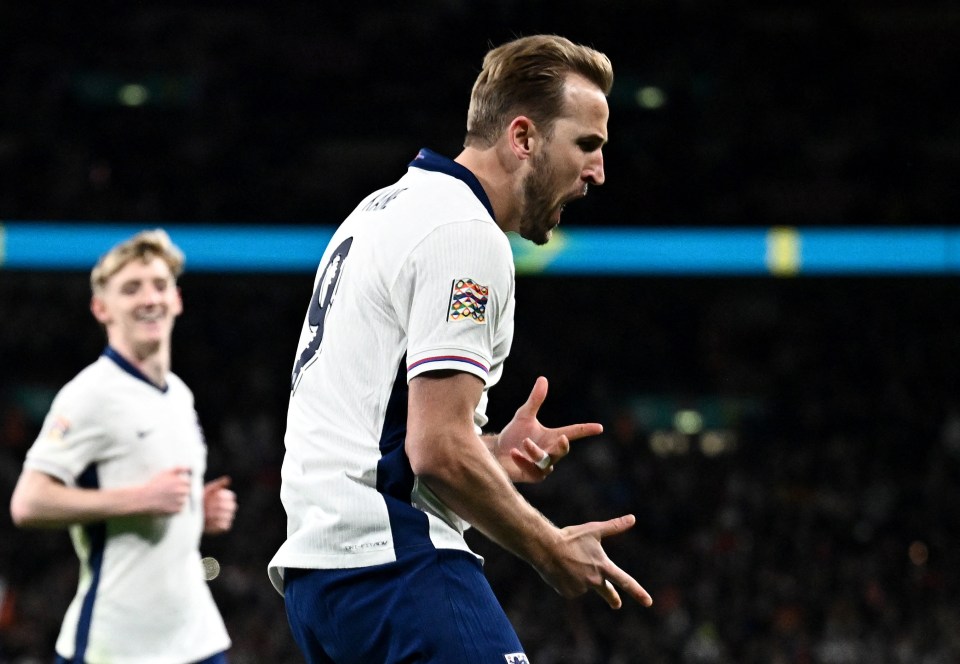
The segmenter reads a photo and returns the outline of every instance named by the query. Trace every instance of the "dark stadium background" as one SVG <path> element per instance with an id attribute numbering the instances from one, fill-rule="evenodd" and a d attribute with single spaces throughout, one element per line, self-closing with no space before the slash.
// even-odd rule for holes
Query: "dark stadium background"
<path id="1" fill-rule="evenodd" d="M 0 11 L 0 220 L 242 224 L 336 224 L 367 191 L 396 179 L 421 145 L 454 155 L 462 138 L 468 93 L 486 47 L 521 34 L 556 32 L 607 51 L 616 65 L 605 186 L 565 212 L 564 226 L 771 227 L 940 227 L 957 225 L 960 117 L 950 100 L 960 62 L 960 9 L 948 2 L 531 1 L 281 2 L 2 3 Z M 639 523 L 628 535 L 607 541 L 611 556 L 653 592 L 655 606 L 610 612 L 596 596 L 562 601 L 529 568 L 474 536 L 492 582 L 535 663 L 937 664 L 960 661 L 960 418 L 958 286 L 953 276 L 853 277 L 519 277 L 515 348 L 491 400 L 492 426 L 504 425 L 541 373 L 551 380 L 544 422 L 600 420 L 605 436 L 581 443 L 547 483 L 526 490 L 532 501 L 561 525 L 633 512 Z M 265 565 L 285 533 L 278 492 L 287 379 L 312 275 L 188 273 L 180 280 L 187 309 L 175 332 L 174 368 L 193 388 L 210 447 L 210 471 L 232 474 L 241 506 L 233 533 L 203 545 L 224 567 L 212 586 L 234 639 L 234 664 L 302 662 L 287 631 L 282 602 L 266 580 Z M 7 500 L 51 395 L 101 350 L 104 338 L 89 314 L 86 273 L 0 271 L 0 496 Z M 75 588 L 76 562 L 64 532 L 15 531 L 5 510 L 0 515 L 0 663 L 48 662 L 63 610 Z M 124 107 L 116 92 L 131 81 L 143 85 L 148 103 Z M 637 91 L 660 91 L 663 105 L 639 106 Z"/>

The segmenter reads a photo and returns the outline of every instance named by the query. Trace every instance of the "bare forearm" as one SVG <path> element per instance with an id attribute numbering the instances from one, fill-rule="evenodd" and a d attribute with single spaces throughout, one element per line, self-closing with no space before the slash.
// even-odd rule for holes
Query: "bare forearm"
<path id="1" fill-rule="evenodd" d="M 492 438 L 477 436 L 473 427 L 473 415 L 481 394 L 482 382 L 472 375 L 455 373 L 420 376 L 411 381 L 406 448 L 413 472 L 453 511 L 493 541 L 539 569 L 556 554 L 560 531 L 520 495 L 507 472 L 489 448 Z"/>
<path id="2" fill-rule="evenodd" d="M 414 473 L 452 510 L 498 544 L 531 564 L 552 587 L 565 597 L 573 597 L 592 589 L 602 596 L 613 609 L 622 606 L 616 585 L 648 606 L 651 601 L 649 595 L 636 581 L 610 561 L 601 545 L 602 538 L 622 532 L 633 526 L 635 518 L 629 515 L 609 520 L 559 528 L 553 525 L 517 492 L 506 469 L 501 464 L 504 430 L 495 442 L 496 454 L 490 454 L 491 437 L 479 438 L 473 428 L 473 414 L 481 396 L 482 382 L 468 373 L 439 373 L 435 376 L 419 376 L 411 380 L 406 449 Z M 507 427 L 512 429 L 506 447 L 514 458 L 523 459 L 533 478 L 532 468 L 540 469 L 538 462 L 545 453 L 552 461 L 567 454 L 570 439 L 600 433 L 601 425 L 580 425 L 549 431 L 536 421 L 535 414 L 546 393 L 546 379 L 539 379 L 530 398 Z M 546 438 L 542 447 L 531 441 Z"/>
<path id="3" fill-rule="evenodd" d="M 450 441 L 448 449 L 458 450 L 456 454 L 440 457 L 439 462 L 419 477 L 452 510 L 493 541 L 538 568 L 542 565 L 552 544 L 559 536 L 559 530 L 552 524 L 518 492 L 502 467 L 490 453 L 486 445 L 487 441 L 475 437 L 471 440 Z"/>
<path id="4" fill-rule="evenodd" d="M 11 515 L 15 524 L 22 527 L 54 528 L 79 523 L 87 523 L 137 513 L 143 511 L 142 491 L 137 487 L 106 489 L 88 489 L 69 487 L 41 473 L 27 470 L 21 477 L 11 499 Z"/>

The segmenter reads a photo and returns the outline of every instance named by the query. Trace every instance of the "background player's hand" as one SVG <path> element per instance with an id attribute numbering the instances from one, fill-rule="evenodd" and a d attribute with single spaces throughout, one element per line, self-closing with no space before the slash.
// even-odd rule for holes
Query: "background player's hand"
<path id="1" fill-rule="evenodd" d="M 228 476 L 222 476 L 205 484 L 204 491 L 204 532 L 208 534 L 217 534 L 227 532 L 232 526 L 237 507 L 236 494 L 228 488 L 232 479 Z"/>
<path id="2" fill-rule="evenodd" d="M 513 482 L 540 482 L 551 473 L 555 464 L 569 453 L 571 441 L 602 433 L 603 427 L 598 423 L 583 423 L 554 428 L 543 427 L 536 416 L 547 395 L 548 380 L 541 376 L 537 380 L 527 401 L 517 410 L 515 415 L 498 436 L 496 455 Z"/>
<path id="3" fill-rule="evenodd" d="M 180 512 L 189 498 L 191 487 L 190 467 L 178 466 L 160 472 L 153 476 L 143 487 L 143 493 L 145 506 L 144 513 L 156 515 L 168 515 Z"/>
<path id="4" fill-rule="evenodd" d="M 652 597 L 635 579 L 612 562 L 606 554 L 601 545 L 602 538 L 622 533 L 634 526 L 635 518 L 632 514 L 601 522 L 592 522 L 560 529 L 561 536 L 551 561 L 538 570 L 545 580 L 563 597 L 575 597 L 592 590 L 602 597 L 612 609 L 618 609 L 623 605 L 617 588 L 645 606 L 652 605 Z"/>

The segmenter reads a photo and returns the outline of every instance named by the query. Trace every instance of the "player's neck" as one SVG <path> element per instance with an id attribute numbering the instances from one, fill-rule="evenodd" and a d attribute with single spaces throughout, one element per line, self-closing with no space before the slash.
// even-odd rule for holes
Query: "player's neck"
<path id="1" fill-rule="evenodd" d="M 169 345 L 161 343 L 129 346 L 124 344 L 119 345 L 111 343 L 112 348 L 154 384 L 161 388 L 165 388 L 171 363 L 170 359 L 171 355 Z"/>
<path id="2" fill-rule="evenodd" d="M 517 170 L 516 164 L 506 159 L 499 145 L 484 149 L 466 147 L 454 161 L 469 169 L 481 184 L 490 201 L 497 224 L 504 232 L 516 231 L 519 225 L 516 217 L 515 174 Z"/>

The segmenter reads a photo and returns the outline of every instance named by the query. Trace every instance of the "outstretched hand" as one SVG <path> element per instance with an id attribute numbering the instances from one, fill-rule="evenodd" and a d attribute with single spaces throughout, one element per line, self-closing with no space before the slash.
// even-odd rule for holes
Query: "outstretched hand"
<path id="1" fill-rule="evenodd" d="M 621 609 L 622 601 L 617 588 L 644 606 L 651 606 L 653 601 L 650 595 L 633 577 L 613 563 L 603 550 L 601 542 L 603 538 L 623 533 L 636 523 L 634 515 L 627 515 L 601 522 L 592 522 L 563 528 L 558 552 L 554 559 L 555 566 L 539 570 L 544 579 L 564 597 L 576 597 L 592 589 L 613 609 Z"/>
<path id="2" fill-rule="evenodd" d="M 538 412 L 547 397 L 548 380 L 542 376 L 537 379 L 528 399 L 516 412 L 515 416 L 500 433 L 495 444 L 495 455 L 513 482 L 540 482 L 553 471 L 553 466 L 570 452 L 570 441 L 602 433 L 603 427 L 598 423 L 582 423 L 553 428 L 544 427 L 537 418 Z"/>

